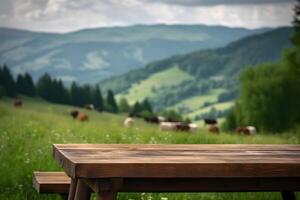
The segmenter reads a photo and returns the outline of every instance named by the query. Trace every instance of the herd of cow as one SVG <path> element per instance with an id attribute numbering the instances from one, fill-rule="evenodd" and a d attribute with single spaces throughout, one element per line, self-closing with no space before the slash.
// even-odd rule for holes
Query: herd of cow
<path id="1" fill-rule="evenodd" d="M 165 117 L 159 116 L 155 116 L 153 117 L 146 117 L 145 116 L 144 121 L 149 123 L 158 124 L 161 131 L 177 131 L 192 132 L 196 132 L 198 129 L 198 125 L 194 123 L 186 123 L 181 121 L 177 121 L 173 119 L 163 118 Z M 220 129 L 219 129 L 217 120 L 215 119 L 204 119 L 205 126 L 207 127 L 209 132 L 216 134 L 220 134 Z M 250 135 L 255 135 L 256 133 L 256 128 L 253 126 L 248 126 L 244 127 L 240 127 L 236 128 L 235 132 L 239 134 Z M 132 127 L 134 124 L 134 119 L 130 117 L 127 117 L 124 122 L 124 126 L 128 128 Z"/>
<path id="2" fill-rule="evenodd" d="M 177 131 L 192 132 L 196 132 L 198 129 L 198 125 L 194 123 L 188 123 L 176 120 L 170 118 L 166 118 L 161 116 L 155 116 L 151 117 L 145 117 L 144 120 L 145 122 L 159 125 L 159 129 L 162 131 Z M 216 119 L 204 119 L 204 123 L 206 127 L 207 127 L 209 132 L 216 134 L 220 134 L 220 129 L 218 125 L 218 123 Z M 253 126 L 245 126 L 243 127 L 237 127 L 235 130 L 236 133 L 246 135 L 255 135 L 256 133 L 256 128 Z M 80 120 L 78 121 L 84 122 L 89 120 L 88 115 L 78 110 L 72 110 L 70 113 L 71 117 L 75 120 Z M 124 126 L 128 128 L 134 126 L 134 119 L 131 117 L 127 117 L 124 121 Z M 21 100 L 18 99 L 14 101 L 13 105 L 16 107 L 22 107 L 23 103 Z M 94 110 L 94 106 L 92 104 L 88 104 L 83 107 L 88 110 Z"/>

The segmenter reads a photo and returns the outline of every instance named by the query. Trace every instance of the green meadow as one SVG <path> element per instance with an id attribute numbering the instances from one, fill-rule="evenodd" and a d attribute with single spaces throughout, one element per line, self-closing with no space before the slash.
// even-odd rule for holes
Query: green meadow
<path id="1" fill-rule="evenodd" d="M 70 117 L 69 113 L 73 108 L 69 106 L 51 104 L 41 100 L 22 97 L 23 105 L 20 109 L 13 107 L 12 99 L 0 99 L 0 199 L 5 200 L 60 199 L 60 196 L 50 195 L 41 195 L 37 194 L 32 186 L 32 175 L 33 171 L 55 171 L 62 170 L 52 157 L 52 144 L 57 143 L 147 143 L 154 144 L 158 143 L 175 144 L 214 144 L 235 143 L 258 144 L 300 144 L 300 129 L 281 134 L 260 133 L 255 136 L 240 136 L 233 133 L 222 133 L 219 135 L 214 135 L 207 132 L 204 128 L 200 128 L 197 133 L 173 132 L 161 132 L 156 125 L 145 124 L 142 120 L 136 119 L 133 128 L 125 128 L 122 124 L 127 115 L 114 115 L 107 113 L 99 113 L 95 111 L 81 110 L 85 113 L 89 115 L 89 122 L 81 122 L 74 120 Z M 271 193 L 186 193 L 164 194 L 142 193 L 120 193 L 119 199 L 130 200 L 181 200 L 185 199 L 194 200 L 224 200 L 236 200 L 241 199 L 254 200 L 271 199 L 269 200 L 281 199 L 280 194 L 275 192 Z"/>
<path id="2" fill-rule="evenodd" d="M 129 104 L 133 104 L 137 101 L 142 101 L 146 98 L 148 98 L 155 97 L 160 95 L 159 90 L 157 94 L 152 90 L 158 90 L 162 88 L 167 87 L 176 86 L 180 84 L 185 81 L 193 80 L 194 78 L 190 75 L 184 71 L 180 70 L 178 66 L 174 66 L 174 67 L 168 69 L 161 72 L 156 73 L 152 75 L 146 79 L 132 85 L 132 87 L 125 93 L 127 94 L 121 94 L 117 96 L 117 99 L 124 97 L 129 100 Z"/>

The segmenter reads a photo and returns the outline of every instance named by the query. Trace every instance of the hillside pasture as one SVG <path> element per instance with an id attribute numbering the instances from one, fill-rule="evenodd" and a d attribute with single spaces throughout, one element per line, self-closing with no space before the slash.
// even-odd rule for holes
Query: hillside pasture
<path id="1" fill-rule="evenodd" d="M 225 89 L 219 88 L 217 89 L 213 89 L 208 92 L 205 94 L 197 96 L 192 97 L 179 102 L 174 106 L 168 108 L 173 109 L 180 109 L 180 107 L 186 108 L 189 110 L 195 110 L 200 108 L 204 106 L 205 103 L 213 103 L 217 102 L 218 96 L 225 91 Z"/>
<path id="2" fill-rule="evenodd" d="M 23 107 L 19 108 L 14 108 L 12 99 L 0 99 L 0 191 L 0 200 L 41 199 L 60 199 L 60 197 L 53 195 L 40 195 L 35 192 L 32 186 L 32 171 L 61 171 L 62 169 L 52 157 L 52 144 L 57 143 L 140 143 L 156 144 L 158 143 L 165 144 L 221 144 L 228 143 L 265 144 L 300 144 L 300 132 L 298 131 L 282 134 L 274 134 L 260 133 L 256 136 L 250 137 L 227 133 L 222 133 L 219 135 L 214 135 L 207 132 L 204 128 L 200 128 L 197 132 L 193 134 L 184 132 L 163 132 L 159 131 L 158 126 L 145 123 L 145 122 L 136 118 L 133 128 L 125 128 L 122 124 L 127 115 L 115 115 L 107 113 L 102 113 L 80 109 L 79 110 L 89 115 L 89 122 L 81 122 L 77 120 L 73 120 L 69 113 L 74 107 L 51 104 L 41 100 L 22 97 L 23 103 Z M 163 194 L 141 193 L 121 193 L 118 199 L 127 200 L 131 199 L 140 200 L 179 200 L 183 199 L 196 200 L 208 199 L 213 200 L 233 200 L 242 199 L 259 200 L 266 199 L 275 200 L 280 199 L 280 193 L 197 193 Z"/>
<path id="3" fill-rule="evenodd" d="M 134 104 L 137 101 L 142 101 L 146 98 L 155 98 L 160 95 L 160 92 L 164 92 L 162 88 L 167 88 L 169 87 L 178 85 L 185 81 L 188 81 L 193 80 L 193 77 L 187 73 L 181 70 L 180 70 L 178 66 L 174 66 L 174 67 L 168 69 L 154 74 L 150 76 L 146 79 L 132 85 L 129 90 L 124 93 L 117 95 L 117 99 L 124 97 L 128 100 L 130 104 Z"/>

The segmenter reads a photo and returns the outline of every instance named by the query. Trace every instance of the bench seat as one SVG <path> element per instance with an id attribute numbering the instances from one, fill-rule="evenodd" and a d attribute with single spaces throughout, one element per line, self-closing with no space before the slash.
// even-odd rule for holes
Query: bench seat
<path id="1" fill-rule="evenodd" d="M 37 192 L 40 193 L 56 194 L 67 195 L 69 191 L 69 187 L 71 182 L 71 179 L 63 172 L 34 172 L 33 177 L 33 184 Z"/>

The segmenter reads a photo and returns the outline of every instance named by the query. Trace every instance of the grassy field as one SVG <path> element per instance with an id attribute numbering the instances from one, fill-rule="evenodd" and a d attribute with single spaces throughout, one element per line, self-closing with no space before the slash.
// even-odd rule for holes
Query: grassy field
<path id="1" fill-rule="evenodd" d="M 201 108 L 206 102 L 213 103 L 217 102 L 218 97 L 221 93 L 225 91 L 224 89 L 212 89 L 214 90 L 210 90 L 207 94 L 193 97 L 182 101 L 175 105 L 176 106 L 168 107 L 171 109 L 177 109 L 181 107 L 185 107 L 189 109 L 190 110 L 197 110 Z"/>
<path id="2" fill-rule="evenodd" d="M 181 70 L 177 67 L 173 67 L 171 68 L 155 74 L 144 80 L 139 83 L 132 85 L 132 86 L 126 95 L 122 94 L 118 95 L 117 99 L 124 97 L 129 100 L 129 103 L 133 104 L 137 101 L 141 101 L 145 99 L 146 97 L 151 98 L 149 97 L 154 97 L 159 94 L 154 93 L 153 90 L 154 88 L 158 89 L 159 88 L 165 87 L 174 86 L 178 85 L 184 81 L 191 80 L 193 79 L 193 77 L 187 73 Z M 173 78 L 176 77 L 175 79 Z"/>
<path id="3" fill-rule="evenodd" d="M 94 111 L 82 111 L 89 115 L 89 122 L 82 123 L 74 120 L 69 116 L 69 112 L 73 107 L 50 104 L 40 100 L 36 99 L 23 98 L 24 104 L 23 108 L 13 108 L 11 99 L 0 99 L 0 191 L 0 200 L 7 200 L 60 199 L 60 197 L 53 195 L 38 195 L 34 190 L 32 186 L 32 172 L 38 170 L 42 171 L 57 170 L 62 170 L 52 157 L 52 149 L 51 145 L 54 143 L 160 143 L 177 144 L 181 143 L 190 144 L 194 144 L 215 143 L 219 144 L 228 143 L 255 143 L 263 144 L 300 143 L 300 131 L 274 135 L 262 133 L 252 137 L 240 136 L 228 133 L 222 133 L 218 135 L 209 134 L 205 129 L 200 129 L 196 134 L 165 132 L 160 132 L 157 126 L 147 124 L 139 120 L 135 120 L 135 126 L 128 129 L 123 127 L 123 121 L 126 115 L 114 115 L 106 113 L 98 113 Z M 120 193 L 119 199 L 130 200 L 180 200 L 184 199 L 193 200 L 200 200 L 204 199 L 213 200 L 236 200 L 240 199 L 257 200 L 267 199 L 274 200 L 280 199 L 280 193 L 198 193 L 190 194 L 186 193 L 172 194 L 132 193 Z"/>

